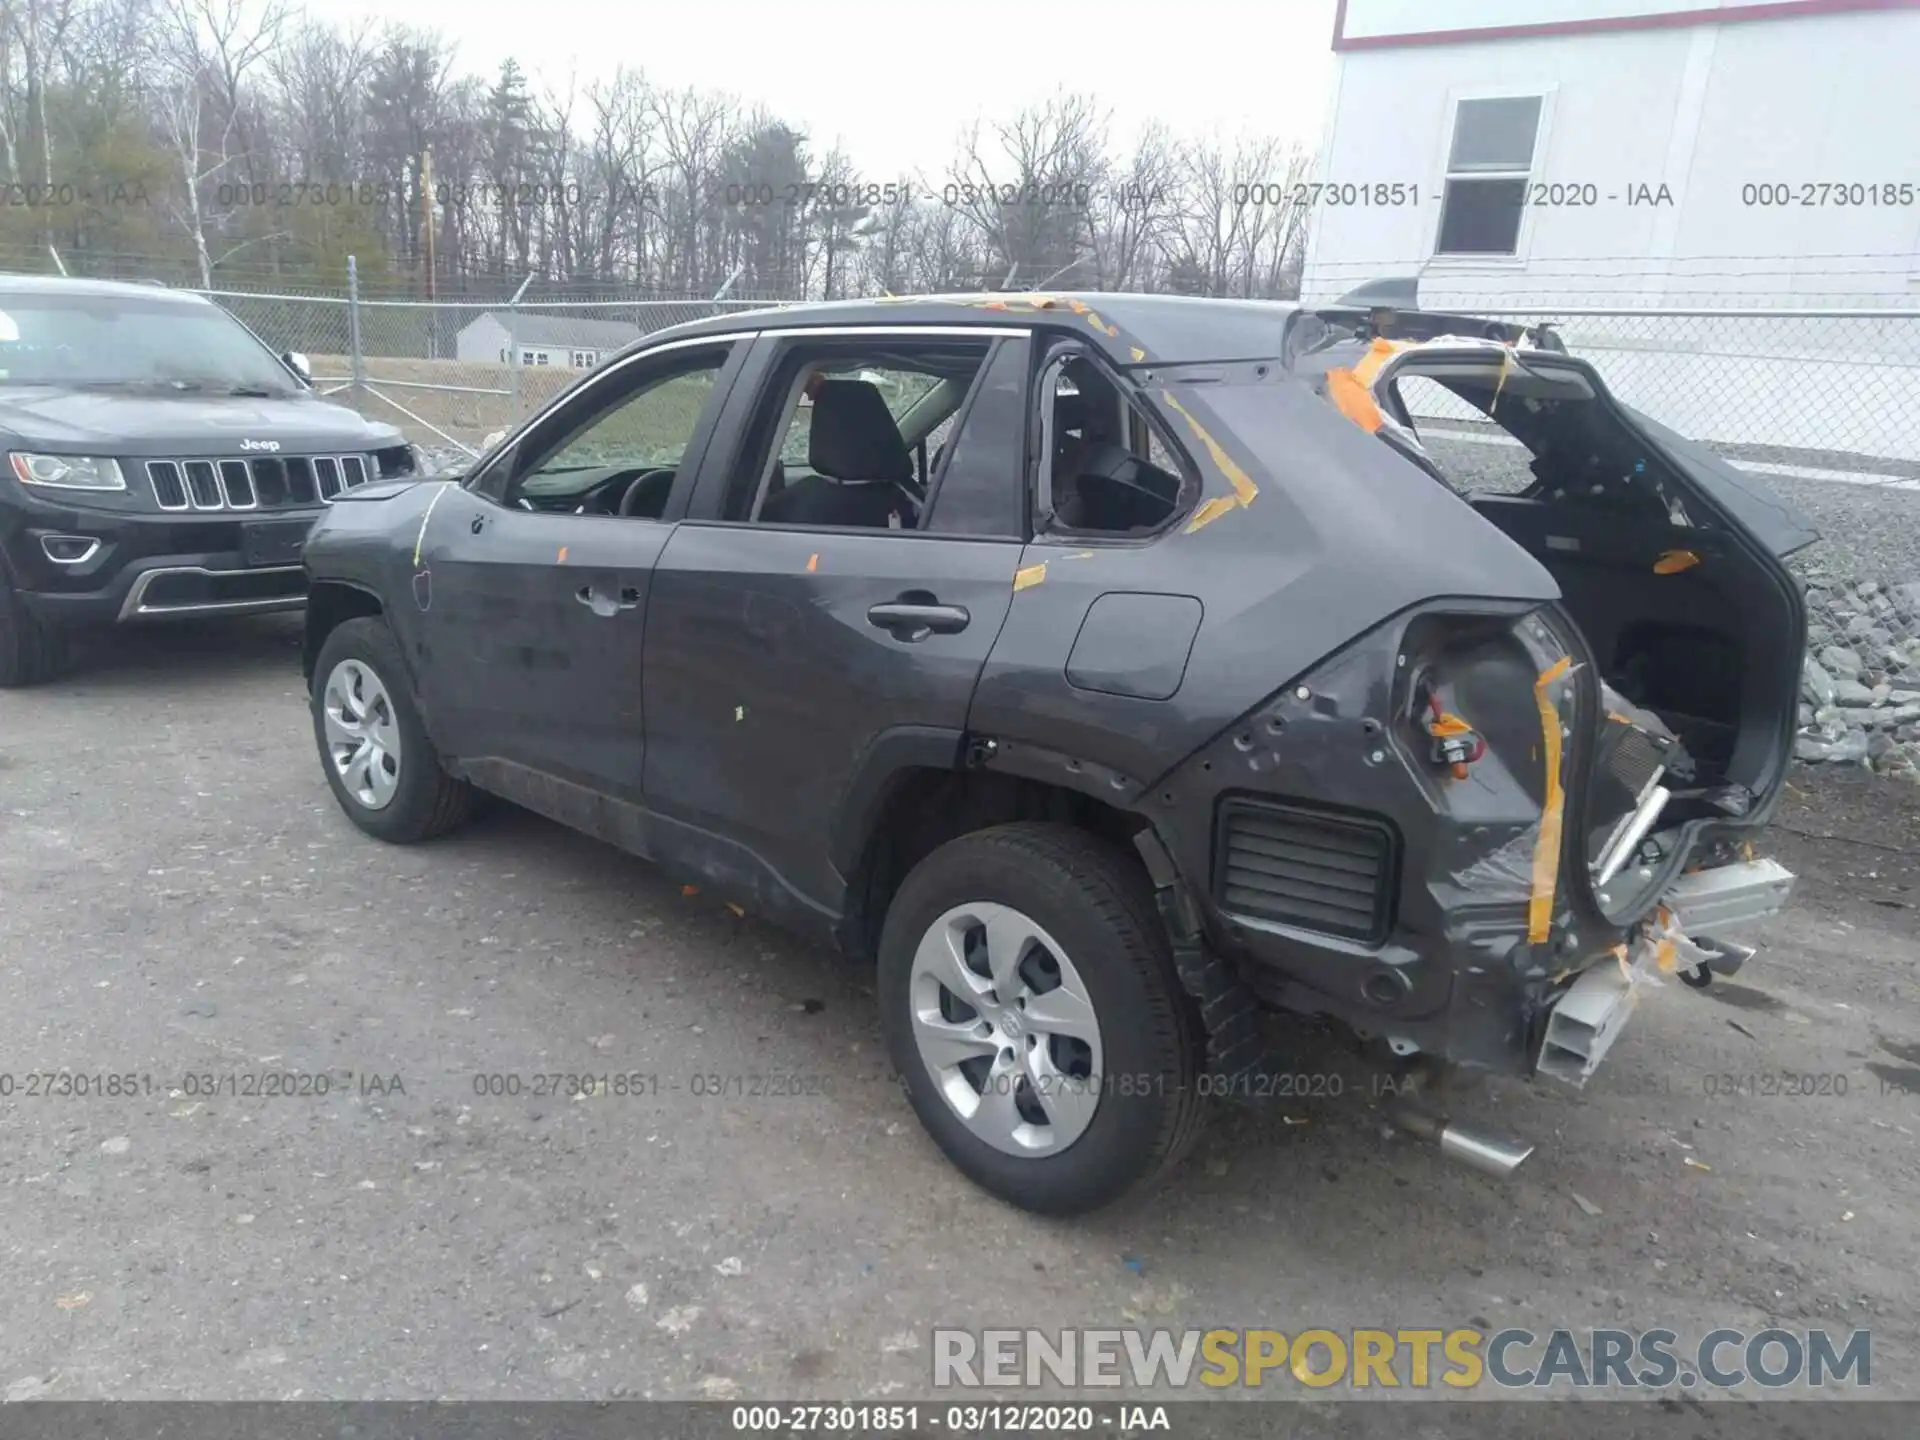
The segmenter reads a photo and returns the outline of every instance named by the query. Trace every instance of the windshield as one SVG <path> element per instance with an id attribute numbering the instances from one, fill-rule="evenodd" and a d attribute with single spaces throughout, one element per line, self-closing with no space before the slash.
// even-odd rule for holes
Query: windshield
<path id="1" fill-rule="evenodd" d="M 0 383 L 145 387 L 202 391 L 260 390 L 275 394 L 293 393 L 299 388 L 271 351 L 216 305 L 117 295 L 57 294 L 0 294 Z"/>

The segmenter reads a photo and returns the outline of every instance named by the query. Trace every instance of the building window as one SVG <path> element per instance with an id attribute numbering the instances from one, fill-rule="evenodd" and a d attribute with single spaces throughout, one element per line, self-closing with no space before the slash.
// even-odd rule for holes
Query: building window
<path id="1" fill-rule="evenodd" d="M 572 368 L 592 368 L 595 362 L 594 351 L 576 350 L 571 352 L 570 361 Z"/>
<path id="2" fill-rule="evenodd" d="M 524 366 L 530 366 L 536 363 L 535 352 L 528 350 L 521 351 L 521 358 L 520 363 Z"/>
<path id="3" fill-rule="evenodd" d="M 1516 255 L 1525 198 L 1533 164 L 1542 105 L 1541 96 L 1462 99 L 1456 106 L 1436 251 L 1440 255 Z"/>

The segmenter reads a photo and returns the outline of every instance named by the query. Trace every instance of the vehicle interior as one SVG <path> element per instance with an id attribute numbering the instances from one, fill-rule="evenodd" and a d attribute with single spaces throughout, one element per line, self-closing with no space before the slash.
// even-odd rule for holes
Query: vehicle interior
<path id="1" fill-rule="evenodd" d="M 1690 501 L 1682 478 L 1628 426 L 1625 416 L 1574 367 L 1506 362 L 1494 357 L 1405 358 L 1387 373 L 1384 399 L 1412 438 L 1415 457 L 1541 563 L 1561 586 L 1565 604 L 1599 661 L 1611 722 L 1600 760 L 1618 783 L 1597 790 L 1589 857 L 1599 864 L 1638 801 L 1656 782 L 1670 792 L 1658 819 L 1661 832 L 1688 820 L 1746 813 L 1775 760 L 1778 734 L 1797 695 L 1776 683 L 1791 610 L 1772 572 Z M 1515 493 L 1493 493 L 1453 481 L 1451 455 L 1482 449 L 1487 440 L 1447 447 L 1445 428 L 1415 417 L 1406 396 L 1409 380 L 1430 379 L 1523 446 L 1525 473 Z M 1661 838 L 1656 831 L 1635 851 L 1644 864 L 1659 858 Z"/>
<path id="2" fill-rule="evenodd" d="M 1049 516 L 1048 528 L 1076 533 L 1115 535 L 1148 534 L 1160 528 L 1179 508 L 1183 484 L 1180 469 L 1144 416 L 1090 358 L 1076 354 L 1049 366 L 1043 380 L 1043 393 L 1049 396 L 1050 463 L 1043 507 Z"/>
<path id="3" fill-rule="evenodd" d="M 533 448 L 510 486 L 508 502 L 528 511 L 656 519 L 663 514 L 683 456 L 713 389 L 720 363 L 716 360 L 667 374 L 621 398 L 609 408 L 575 425 L 565 436 L 532 438 Z"/>
<path id="4" fill-rule="evenodd" d="M 955 422 L 987 355 L 987 346 L 972 344 L 822 354 L 797 351 L 783 367 L 774 391 L 781 398 L 762 415 L 746 450 L 750 467 L 734 487 L 736 518 L 775 524 L 867 528 L 918 528 L 936 484 Z"/>

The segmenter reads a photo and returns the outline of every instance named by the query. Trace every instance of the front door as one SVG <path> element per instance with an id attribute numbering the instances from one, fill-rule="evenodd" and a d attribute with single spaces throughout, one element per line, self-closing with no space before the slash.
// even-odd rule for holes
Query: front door
<path id="1" fill-rule="evenodd" d="M 826 841 L 837 813 L 875 749 L 906 740 L 921 754 L 957 762 L 975 685 L 1010 605 L 1023 546 L 1022 456 L 1026 345 L 1024 338 L 905 330 L 875 336 L 762 338 L 720 429 L 741 439 L 730 454 L 705 467 L 693 517 L 678 527 L 657 566 L 648 619 L 646 803 L 675 830 L 679 852 L 770 910 L 832 919 L 844 907 L 844 879 Z M 914 455 L 941 456 L 929 476 Z"/>
<path id="2" fill-rule="evenodd" d="M 550 814 L 537 789 L 548 779 L 639 803 L 645 746 L 642 656 L 652 575 L 692 484 L 692 472 L 732 375 L 730 342 L 706 343 L 624 361 L 562 399 L 466 488 L 442 493 L 424 527 L 414 599 L 424 606 L 420 674 L 431 723 L 441 748 L 485 783 Z"/>

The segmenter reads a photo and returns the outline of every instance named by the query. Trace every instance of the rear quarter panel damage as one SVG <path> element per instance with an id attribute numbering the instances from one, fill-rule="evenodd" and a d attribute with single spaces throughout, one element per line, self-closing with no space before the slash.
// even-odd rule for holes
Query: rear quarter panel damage
<path id="1" fill-rule="evenodd" d="M 1572 892 L 1558 881 L 1566 834 L 1545 836 L 1548 860 L 1535 864 L 1551 787 L 1535 681 L 1559 660 L 1566 697 L 1592 683 L 1567 639 L 1515 627 L 1560 592 L 1546 571 L 1451 492 L 1288 377 L 1255 380 L 1253 366 L 1233 367 L 1225 383 L 1188 383 L 1177 373 L 1143 386 L 1186 449 L 1203 479 L 1197 508 L 1143 543 L 1038 538 L 1021 560 L 1025 575 L 976 693 L 969 729 L 1004 742 L 991 764 L 1099 795 L 1148 818 L 1196 895 L 1213 889 L 1214 825 L 1222 800 L 1249 794 L 1376 812 L 1398 824 L 1406 847 L 1392 933 L 1377 947 L 1234 922 L 1208 901 L 1212 941 L 1263 978 L 1269 1000 L 1401 1031 L 1436 1049 L 1465 1050 L 1501 1070 L 1522 1067 L 1554 969 L 1527 935 L 1534 908 L 1565 922 Z M 1481 726 L 1495 753 L 1470 784 L 1448 788 L 1430 773 L 1424 733 L 1393 734 L 1410 710 L 1399 655 L 1425 643 L 1421 607 L 1489 611 L 1487 646 L 1501 652 L 1478 696 L 1470 665 L 1451 704 Z M 1154 621 L 1109 632 L 1095 618 L 1123 597 L 1151 597 L 1162 607 L 1198 604 L 1196 631 Z M 1384 969 L 1405 978 L 1388 1007 L 1364 999 L 1365 981 Z M 1580 757 L 1572 740 L 1557 761 L 1564 798 Z M 1092 633 L 1104 665 L 1082 665 L 1075 643 Z M 1491 856 L 1523 856 L 1508 875 Z M 1104 667 L 1107 684 L 1084 683 Z"/>
<path id="2" fill-rule="evenodd" d="M 1143 796 L 1140 806 L 1203 901 L 1210 941 L 1268 1002 L 1296 1012 L 1333 1014 L 1365 1034 L 1389 1035 L 1474 1067 L 1524 1071 L 1556 985 L 1578 957 L 1589 958 L 1619 938 L 1590 922 L 1572 871 L 1580 856 L 1574 807 L 1589 754 L 1580 717 L 1590 712 L 1592 676 L 1565 623 L 1524 603 L 1448 600 L 1391 618 L 1256 706 Z M 1397 836 L 1389 923 L 1378 943 L 1342 938 L 1257 915 L 1227 900 L 1218 818 L 1225 801 L 1292 801 L 1331 814 L 1383 819 Z M 1445 707 L 1468 718 L 1488 746 L 1463 781 L 1432 762 L 1413 696 L 1437 663 L 1444 666 Z"/>

